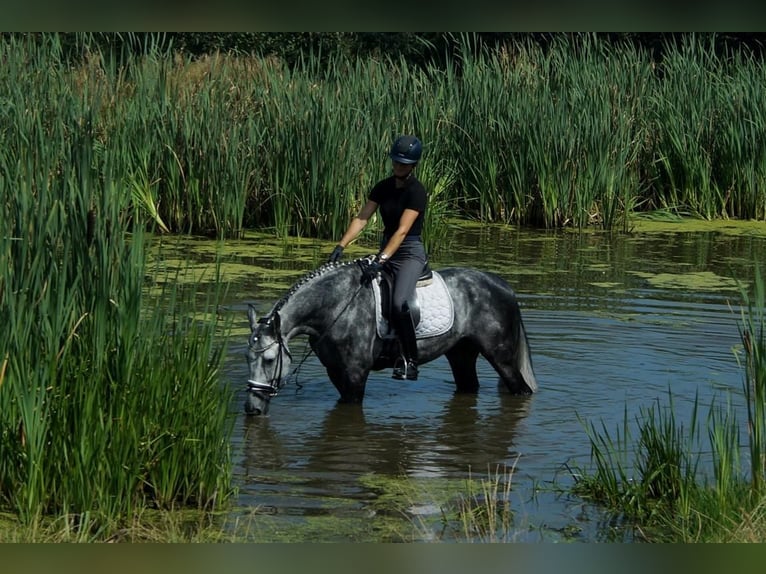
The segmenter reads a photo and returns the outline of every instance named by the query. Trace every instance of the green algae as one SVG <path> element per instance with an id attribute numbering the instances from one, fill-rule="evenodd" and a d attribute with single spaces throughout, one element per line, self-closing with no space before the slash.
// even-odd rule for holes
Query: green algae
<path id="1" fill-rule="evenodd" d="M 451 499 L 457 498 L 465 487 L 465 481 L 455 480 L 367 474 L 358 478 L 358 482 L 365 494 L 349 499 L 322 497 L 321 505 L 299 516 L 292 515 L 273 508 L 253 509 L 247 523 L 248 538 L 260 542 L 410 542 L 433 538 L 433 531 L 442 529 L 443 511 Z"/>
<path id="2" fill-rule="evenodd" d="M 621 283 L 614 282 L 610 282 L 588 282 L 592 286 L 604 289 L 614 290 L 619 287 L 624 287 Z"/>
<path id="3" fill-rule="evenodd" d="M 712 292 L 721 291 L 738 291 L 739 287 L 737 282 L 734 278 L 720 276 L 710 271 L 692 271 L 684 273 L 653 273 L 634 271 L 629 271 L 629 273 L 643 279 L 651 286 L 662 289 L 681 289 L 687 291 L 708 291 Z"/>
<path id="4" fill-rule="evenodd" d="M 437 478 L 419 478 L 373 474 L 362 475 L 359 481 L 363 486 L 374 494 L 374 498 L 369 505 L 378 511 L 392 511 L 405 513 L 415 506 L 432 506 L 437 508 L 443 506 L 458 493 L 463 485 L 463 480 L 459 485 L 453 480 Z"/>
<path id="5" fill-rule="evenodd" d="M 710 220 L 686 217 L 669 217 L 653 218 L 646 215 L 642 216 L 636 215 L 630 219 L 631 232 L 644 234 L 657 233 L 716 233 L 728 235 L 766 237 L 766 222 L 757 220 L 736 220 L 726 219 Z"/>
<path id="6" fill-rule="evenodd" d="M 506 225 L 488 225 L 475 221 L 451 222 L 456 234 L 463 234 L 454 253 L 441 253 L 430 261 L 434 269 L 455 265 L 477 267 L 503 276 L 521 291 L 548 298 L 566 291 L 568 298 L 599 296 L 605 293 L 625 293 L 642 284 L 659 289 L 727 293 L 737 289 L 736 280 L 725 275 L 741 272 L 749 263 L 743 256 L 750 247 L 747 241 L 731 245 L 730 255 L 712 267 L 699 259 L 721 241 L 735 241 L 734 237 L 766 236 L 766 222 L 725 220 L 713 221 L 664 215 L 653 218 L 646 216 L 635 217 L 632 233 L 609 232 L 596 229 L 532 230 Z M 151 251 L 152 263 L 146 270 L 149 293 L 156 296 L 166 284 L 186 285 L 204 292 L 204 286 L 221 282 L 229 284 L 229 300 L 258 301 L 261 306 L 277 299 L 306 273 L 324 263 L 336 242 L 302 237 L 283 238 L 252 229 L 238 239 L 222 240 L 194 237 L 157 238 Z M 364 237 L 345 249 L 344 259 L 366 256 L 375 251 L 372 238 Z M 666 272 L 667 266 L 660 264 L 668 252 L 667 241 L 671 241 L 689 255 L 687 263 L 674 260 L 672 272 Z M 237 336 L 243 334 L 246 325 L 237 330 Z M 634 261 L 646 262 L 637 269 Z"/>
<path id="7" fill-rule="evenodd" d="M 277 543 L 300 542 L 350 542 L 361 543 L 404 542 L 413 540 L 412 528 L 406 521 L 392 517 L 378 517 L 373 515 L 349 516 L 342 513 L 287 518 L 279 515 L 256 515 L 250 519 L 247 528 L 248 533 L 247 538 L 254 542 L 272 542 Z"/>
<path id="8" fill-rule="evenodd" d="M 154 281 L 171 280 L 177 284 L 195 284 L 220 281 L 227 282 L 242 279 L 254 274 L 263 273 L 274 273 L 268 268 L 232 262 L 221 263 L 219 273 L 216 273 L 215 265 L 208 263 L 193 263 L 186 259 L 176 259 L 168 258 L 156 263 L 151 270 Z"/>

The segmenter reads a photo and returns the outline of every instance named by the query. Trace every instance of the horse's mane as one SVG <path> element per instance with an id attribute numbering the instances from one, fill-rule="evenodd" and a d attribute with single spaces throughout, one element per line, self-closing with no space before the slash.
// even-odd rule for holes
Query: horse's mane
<path id="1" fill-rule="evenodd" d="M 270 317 L 281 309 L 297 291 L 314 280 L 325 275 L 330 272 L 340 268 L 347 267 L 351 265 L 356 265 L 360 262 L 367 259 L 367 257 L 341 262 L 328 262 L 313 270 L 308 272 L 295 283 L 283 297 L 276 302 L 269 314 Z"/>

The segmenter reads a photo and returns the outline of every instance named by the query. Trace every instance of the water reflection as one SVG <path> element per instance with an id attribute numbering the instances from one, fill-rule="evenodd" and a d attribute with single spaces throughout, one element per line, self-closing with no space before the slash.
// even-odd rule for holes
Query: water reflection
<path id="1" fill-rule="evenodd" d="M 499 395 L 496 409 L 479 409 L 477 395 L 456 395 L 446 402 L 442 412 L 421 420 L 375 420 L 368 422 L 363 409 L 339 404 L 328 413 L 317 436 L 306 443 L 306 450 L 309 454 L 307 468 L 311 471 L 320 472 L 333 471 L 353 474 L 374 473 L 397 475 L 440 477 L 445 476 L 463 476 L 469 467 L 485 469 L 490 465 L 507 463 L 513 456 L 514 435 L 518 424 L 528 413 L 532 398 L 521 398 Z"/>
<path id="2" fill-rule="evenodd" d="M 309 433 L 290 431 L 291 420 L 260 417 L 243 417 L 242 455 L 241 464 L 243 481 L 262 493 L 264 478 L 280 471 L 299 469 L 303 477 L 321 477 L 331 483 L 347 483 L 352 490 L 357 487 L 353 482 L 360 476 L 371 473 L 393 476 L 430 477 L 462 477 L 471 469 L 482 472 L 500 465 L 510 465 L 516 457 L 514 442 L 518 426 L 529 414 L 535 397 L 519 397 L 496 391 L 493 405 L 475 395 L 453 395 L 442 408 L 431 411 L 423 404 L 423 416 L 414 418 L 382 417 L 379 411 L 367 416 L 362 406 L 336 403 L 321 420 L 312 425 L 315 430 Z M 297 403 L 290 410 L 301 418 L 309 415 L 302 410 L 314 410 L 308 403 L 298 407 Z"/>
<path id="3" fill-rule="evenodd" d="M 271 424 L 269 417 L 251 417 L 244 416 L 240 417 L 242 424 L 242 449 L 243 457 L 241 465 L 245 482 L 257 482 L 258 478 L 263 471 L 274 471 L 287 467 L 286 459 L 283 455 L 286 450 L 283 442 Z"/>

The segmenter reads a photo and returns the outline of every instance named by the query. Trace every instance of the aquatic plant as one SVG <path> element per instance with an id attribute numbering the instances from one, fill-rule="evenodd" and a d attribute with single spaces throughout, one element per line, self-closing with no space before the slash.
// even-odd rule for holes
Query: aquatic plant
<path id="1" fill-rule="evenodd" d="M 575 493 L 598 502 L 637 525 L 650 540 L 702 541 L 736 540 L 766 531 L 766 523 L 763 519 L 766 477 L 766 317 L 766 293 L 760 267 L 755 265 L 753 295 L 745 285 L 739 284 L 743 303 L 739 327 L 745 360 L 738 359 L 743 370 L 743 394 L 747 419 L 744 433 L 733 407 L 731 394 L 723 405 L 712 402 L 707 420 L 707 449 L 701 442 L 696 400 L 687 426 L 676 420 L 671 394 L 667 408 L 656 402 L 651 409 L 641 409 L 635 420 L 639 438 L 633 439 L 626 412 L 624 424 L 615 434 L 591 422 L 586 428 L 591 444 L 592 469 L 573 469 Z M 749 466 L 743 465 L 743 448 L 739 440 L 742 434 L 746 435 Z M 702 453 L 710 453 L 706 466 L 702 464 Z"/>
<path id="2" fill-rule="evenodd" d="M 741 290 L 744 303 L 740 326 L 740 331 L 745 355 L 743 389 L 747 407 L 747 431 L 750 459 L 750 482 L 756 495 L 764 495 L 766 487 L 766 295 L 763 278 L 760 273 L 760 267 L 757 263 L 755 267 L 754 293 L 752 299 L 744 287 Z"/>

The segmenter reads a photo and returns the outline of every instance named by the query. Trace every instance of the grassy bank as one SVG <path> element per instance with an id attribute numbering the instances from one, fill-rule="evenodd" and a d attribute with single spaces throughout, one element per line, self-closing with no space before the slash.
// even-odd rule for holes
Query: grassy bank
<path id="1" fill-rule="evenodd" d="M 587 425 L 592 454 L 591 467 L 575 469 L 575 493 L 601 503 L 634 527 L 649 541 L 718 542 L 761 542 L 766 539 L 766 295 L 760 271 L 756 265 L 753 295 L 742 289 L 743 302 L 740 328 L 743 350 L 740 358 L 743 374 L 742 394 L 733 393 L 710 407 L 706 420 L 701 422 L 696 402 L 689 421 L 678 420 L 674 412 L 672 397 L 664 407 L 658 401 L 638 414 L 633 425 L 626 417 L 622 427 L 615 432 L 593 423 Z M 736 412 L 746 412 L 746 422 L 742 424 Z M 737 406 L 737 400 L 744 400 L 744 405 Z"/>
<path id="2" fill-rule="evenodd" d="M 8 40 L 0 48 L 8 72 L 0 80 L 0 92 L 5 100 L 2 145 L 17 156 L 27 144 L 29 121 L 36 121 L 41 135 L 59 125 L 70 142 L 82 141 L 99 176 L 125 181 L 148 212 L 171 231 L 235 235 L 243 228 L 273 228 L 280 233 L 336 238 L 362 203 L 371 184 L 388 172 L 386 151 L 396 133 L 416 132 L 426 144 L 420 176 L 434 192 L 428 226 L 428 242 L 438 244 L 442 221 L 447 215 L 549 227 L 568 225 L 620 228 L 631 210 L 670 209 L 703 217 L 766 218 L 765 64 L 740 52 L 718 57 L 711 46 L 691 36 L 681 45 L 669 46 L 661 65 L 635 46 L 606 44 L 596 39 L 554 41 L 545 51 L 536 44 L 520 42 L 504 51 L 465 53 L 445 67 L 414 67 L 404 62 L 336 56 L 321 64 L 307 57 L 302 65 L 291 69 L 274 59 L 222 56 L 190 61 L 147 47 L 145 56 L 119 62 L 96 52 L 74 69 L 62 63 L 56 36 L 46 36 L 46 42 L 34 44 Z"/>

